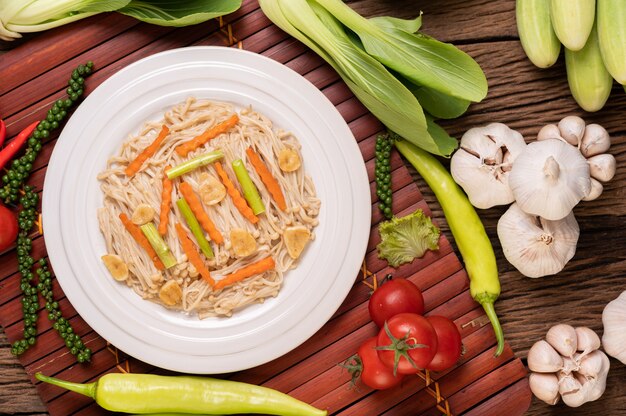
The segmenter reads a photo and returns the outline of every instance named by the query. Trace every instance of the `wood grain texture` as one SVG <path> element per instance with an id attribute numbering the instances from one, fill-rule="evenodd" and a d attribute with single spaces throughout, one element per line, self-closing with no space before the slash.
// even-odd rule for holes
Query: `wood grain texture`
<path id="1" fill-rule="evenodd" d="M 544 335 L 550 325 L 558 322 L 585 325 L 601 333 L 602 307 L 626 288 L 623 279 L 626 272 L 625 199 L 626 125 L 624 118 L 626 95 L 616 85 L 606 108 L 592 115 L 579 109 L 569 94 L 562 60 L 551 69 L 539 70 L 526 59 L 517 39 L 513 0 L 356 0 L 349 3 L 364 15 L 390 14 L 400 17 L 415 17 L 421 9 L 424 13 L 423 32 L 454 43 L 474 57 L 485 71 L 490 88 L 487 100 L 472 106 L 465 116 L 442 124 L 457 138 L 470 127 L 498 120 L 518 129 L 530 142 L 543 124 L 556 122 L 565 115 L 576 114 L 605 126 L 615 139 L 611 151 L 618 159 L 618 173 L 599 200 L 581 204 L 574 210 L 582 230 L 577 254 L 563 272 L 554 277 L 534 280 L 523 277 L 504 259 L 495 229 L 503 207 L 479 212 L 496 250 L 503 291 L 497 306 L 509 344 L 503 368 L 483 375 L 482 365 L 494 365 L 488 350 L 474 352 L 465 359 L 475 377 L 491 377 L 496 382 L 519 372 L 512 354 L 524 359 L 530 346 Z M 131 62 L 160 51 L 190 44 L 217 44 L 221 41 L 193 28 L 175 30 L 140 24 L 128 18 L 105 15 L 103 19 L 94 18 L 30 37 L 0 60 L 0 114 L 8 115 L 9 135 L 18 131 L 33 118 L 43 114 L 48 103 L 62 95 L 67 70 L 96 52 L 101 66 L 89 82 L 88 91 Z M 320 385 L 318 381 L 336 377 L 337 384 L 329 385 L 320 402 L 340 407 L 361 397 L 362 413 L 345 410 L 345 414 L 414 414 L 414 393 L 421 390 L 416 381 L 396 392 L 354 395 L 331 359 L 344 356 L 372 331 L 363 306 L 368 294 L 364 285 L 355 285 L 347 300 L 326 327 L 306 347 L 256 369 L 253 374 L 236 374 L 231 377 L 282 388 L 306 400 Z M 372 174 L 373 137 L 381 125 L 364 111 L 334 74 L 320 59 L 273 26 L 262 16 L 251 16 L 251 2 L 244 2 L 244 8 L 229 18 L 246 49 L 262 52 L 303 74 L 333 101 L 356 135 L 368 169 Z M 444 269 L 433 255 L 429 256 L 399 270 L 399 274 L 415 277 L 424 291 L 430 313 L 452 314 L 458 323 L 471 321 L 480 311 L 466 292 L 446 302 L 445 293 L 453 287 L 463 288 L 466 281 L 459 262 L 447 262 Z M 5 333 L 0 334 L 0 414 L 41 414 L 46 411 L 21 363 L 9 355 Z M 626 390 L 621 383 L 626 377 L 626 366 L 612 359 L 607 391 L 601 399 L 574 410 L 561 405 L 550 407 L 534 399 L 528 415 L 626 415 Z M 412 174 L 425 200 L 413 205 L 415 190 L 398 156 L 394 154 L 394 211 L 405 214 L 419 206 L 429 210 L 452 244 L 442 245 L 441 255 L 454 256 L 454 244 L 437 201 L 419 176 Z M 513 403 L 505 398 L 529 394 L 524 377 L 493 398 L 479 403 L 492 392 L 470 385 L 460 390 L 449 384 L 451 402 L 457 411 L 468 409 L 470 415 L 512 415 Z M 28 375 L 42 368 L 61 375 L 70 373 L 74 361 L 62 348 L 54 347 L 56 335 L 43 318 L 39 343 L 48 348 L 43 359 L 38 353 L 24 356 Z M 61 304 L 94 350 L 94 372 L 108 371 L 114 362 L 105 345 L 76 314 L 65 299 Z M 11 276 L 15 270 L 14 253 L 0 254 L 0 305 L 10 302 L 15 312 L 18 291 Z M 75 399 L 70 408 L 60 400 L 53 401 L 52 412 L 78 410 L 78 414 L 99 414 L 89 401 Z M 51 135 L 30 182 L 41 187 L 45 173 L 45 165 L 58 136 Z M 471 345 L 481 345 L 492 336 L 488 328 L 470 328 L 465 339 Z M 385 274 L 389 269 L 371 252 L 377 240 L 373 232 L 367 259 L 370 267 Z M 70 33 L 89 34 L 90 43 L 69 42 L 64 49 L 57 46 Z M 16 336 L 21 328 L 11 314 L 0 317 L 9 335 Z M 310 376 L 309 382 L 299 384 L 293 373 L 283 371 L 291 365 Z M 39 394 L 52 398 L 66 394 L 39 386 Z M 45 253 L 41 237 L 33 241 L 36 254 Z M 333 346 L 323 340 L 348 337 L 345 344 Z M 138 363 L 134 371 L 155 371 Z M 453 380 L 462 375 L 452 373 L 441 377 Z M 374 208 L 372 222 L 380 222 L 380 216 Z M 446 278 L 440 282 L 431 280 L 435 274 Z"/>

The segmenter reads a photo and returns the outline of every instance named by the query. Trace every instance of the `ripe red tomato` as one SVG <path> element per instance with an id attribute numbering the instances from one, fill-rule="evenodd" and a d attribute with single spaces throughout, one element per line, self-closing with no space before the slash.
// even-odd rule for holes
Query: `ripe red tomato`
<path id="1" fill-rule="evenodd" d="M 395 315 L 406 312 L 422 315 L 424 311 L 424 302 L 422 294 L 418 287 L 410 281 L 402 278 L 397 278 L 385 282 L 373 293 L 369 301 L 368 307 L 371 318 L 379 328 L 382 328 L 385 322 Z"/>
<path id="2" fill-rule="evenodd" d="M 453 366 L 458 360 L 461 354 L 462 347 L 461 335 L 455 323 L 448 318 L 441 316 L 431 316 L 427 318 L 437 333 L 438 343 L 438 347 L 437 352 L 431 362 L 427 365 L 427 369 L 435 371 L 443 371 Z"/>
<path id="3" fill-rule="evenodd" d="M 419 369 L 424 369 L 431 362 L 437 351 L 437 332 L 426 318 L 420 315 L 412 313 L 401 313 L 394 316 L 387 321 L 385 327 L 380 330 L 377 337 L 378 355 L 381 361 L 389 367 L 397 370 L 401 374 L 414 374 Z"/>
<path id="4" fill-rule="evenodd" d="M 381 362 L 378 356 L 376 348 L 377 344 L 377 337 L 373 337 L 366 340 L 359 348 L 357 352 L 361 362 L 360 375 L 361 381 L 370 388 L 381 390 L 391 388 L 400 384 L 404 376 L 401 374 L 394 375 L 392 370 Z"/>
<path id="5" fill-rule="evenodd" d="M 10 247 L 15 241 L 17 237 L 18 233 L 18 227 L 17 220 L 13 212 L 4 206 L 5 205 L 0 204 L 0 252 L 1 252 Z"/>

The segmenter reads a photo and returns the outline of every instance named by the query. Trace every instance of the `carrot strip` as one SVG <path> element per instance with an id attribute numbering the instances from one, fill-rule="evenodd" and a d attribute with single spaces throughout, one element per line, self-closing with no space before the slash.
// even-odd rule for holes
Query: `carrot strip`
<path id="1" fill-rule="evenodd" d="M 190 184 L 186 182 L 182 182 L 179 188 L 183 196 L 187 202 L 197 220 L 208 233 L 211 239 L 217 244 L 223 244 L 225 239 L 205 212 L 199 199 L 194 192 Z"/>
<path id="2" fill-rule="evenodd" d="M 207 129 L 203 133 L 189 141 L 179 145 L 175 150 L 180 156 L 185 157 L 192 151 L 203 145 L 212 139 L 227 131 L 231 128 L 236 125 L 239 120 L 238 115 L 234 113 L 230 118 Z"/>
<path id="3" fill-rule="evenodd" d="M 164 175 L 162 183 L 162 187 L 160 211 L 159 220 L 158 230 L 160 235 L 163 236 L 166 234 L 169 217 L 170 207 L 172 196 L 173 185 L 171 180 L 167 177 L 166 172 L 172 167 L 168 165 L 164 169 Z"/>
<path id="4" fill-rule="evenodd" d="M 215 168 L 227 190 L 227 192 L 231 197 L 234 204 L 243 216 L 251 222 L 251 223 L 256 224 L 260 219 L 254 214 L 252 210 L 248 205 L 246 201 L 237 189 L 229 178 L 219 162 L 215 162 Z"/>
<path id="5" fill-rule="evenodd" d="M 180 223 L 176 223 L 175 226 L 178 236 L 182 246 L 183 250 L 194 267 L 206 282 L 212 287 L 216 284 L 214 280 L 210 275 L 210 272 L 205 266 L 198 252 L 194 247 L 193 242 L 189 238 Z"/>
<path id="6" fill-rule="evenodd" d="M 251 147 L 247 147 L 246 153 L 250 162 L 271 195 L 277 204 L 280 210 L 285 211 L 286 209 L 286 202 L 282 191 L 278 182 L 256 152 Z"/>
<path id="7" fill-rule="evenodd" d="M 216 282 L 214 288 L 216 291 L 237 282 L 275 268 L 275 264 L 274 259 L 270 256 L 237 270 L 234 272 L 225 276 L 220 280 Z"/>
<path id="8" fill-rule="evenodd" d="M 148 240 L 138 226 L 131 221 L 126 214 L 122 213 L 118 216 L 126 229 L 140 246 L 145 250 L 152 260 L 155 266 L 159 270 L 164 270 L 165 268 L 154 249 L 151 245 Z"/>
<path id="9" fill-rule="evenodd" d="M 130 177 L 134 175 L 141 167 L 145 161 L 151 157 L 155 153 L 169 133 L 169 129 L 167 126 L 163 125 L 161 130 L 156 139 L 147 147 L 140 153 L 136 157 L 126 168 L 125 171 L 126 176 Z"/>

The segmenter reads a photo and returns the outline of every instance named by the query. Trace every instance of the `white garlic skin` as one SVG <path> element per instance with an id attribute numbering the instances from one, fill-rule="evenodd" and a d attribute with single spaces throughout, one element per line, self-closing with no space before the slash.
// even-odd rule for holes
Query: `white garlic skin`
<path id="1" fill-rule="evenodd" d="M 602 339 L 602 343 L 607 354 L 626 364 L 626 291 L 623 291 L 617 298 L 607 304 L 603 310 L 602 319 L 604 329 L 604 333 Z"/>
<path id="2" fill-rule="evenodd" d="M 562 138 L 572 145 L 578 146 L 582 139 L 585 131 L 585 123 L 583 119 L 579 117 L 575 116 L 566 116 L 558 123 L 558 127 Z"/>
<path id="3" fill-rule="evenodd" d="M 577 350 L 577 334 L 574 327 L 564 324 L 558 324 L 549 329 L 546 335 L 546 341 L 558 352 L 565 357 L 572 357 Z"/>
<path id="4" fill-rule="evenodd" d="M 541 373 L 554 373 L 560 370 L 563 366 L 563 359 L 545 340 L 541 340 L 532 345 L 528 353 L 527 362 L 530 370 Z"/>
<path id="5" fill-rule="evenodd" d="M 550 221 L 526 213 L 514 202 L 498 221 L 497 232 L 506 259 L 524 275 L 531 278 L 536 278 L 555 274 L 561 271 L 569 260 L 575 255 L 578 238 L 580 233 L 578 224 L 572 212 L 563 219 L 556 221 Z"/>
<path id="6" fill-rule="evenodd" d="M 609 150 L 611 143 L 610 137 L 607 131 L 601 126 L 597 124 L 590 124 L 586 126 L 584 135 L 581 142 L 580 150 L 583 155 L 588 158 L 600 154 L 604 153 Z"/>
<path id="7" fill-rule="evenodd" d="M 531 373 L 529 377 L 529 386 L 534 395 L 539 399 L 550 405 L 555 405 L 559 400 L 559 383 L 556 374 L 550 373 Z"/>
<path id="8" fill-rule="evenodd" d="M 558 220 L 567 216 L 578 202 L 588 195 L 591 189 L 589 165 L 578 149 L 558 139 L 548 139 L 528 144 L 525 149 L 517 158 L 509 175 L 508 182 L 516 201 L 525 212 L 536 215 L 549 220 Z"/>
<path id="9" fill-rule="evenodd" d="M 522 135 L 518 132 L 501 123 L 492 123 L 486 126 L 469 129 L 461 138 L 460 147 L 451 158 L 450 167 L 451 174 L 457 184 L 462 187 L 472 204 L 477 208 L 484 209 L 499 205 L 505 205 L 513 202 L 514 198 L 508 183 L 508 174 L 515 159 L 522 152 L 526 145 Z"/>
<path id="10" fill-rule="evenodd" d="M 616 171 L 616 160 L 614 156 L 610 154 L 605 153 L 590 157 L 588 160 L 590 172 L 591 177 L 596 179 L 602 182 L 607 182 L 611 180 L 614 176 Z"/>

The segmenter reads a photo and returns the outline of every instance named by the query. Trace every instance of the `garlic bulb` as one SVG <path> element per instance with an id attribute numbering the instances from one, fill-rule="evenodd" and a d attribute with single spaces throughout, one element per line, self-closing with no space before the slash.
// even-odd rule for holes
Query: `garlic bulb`
<path id="1" fill-rule="evenodd" d="M 508 184 L 508 175 L 514 161 L 526 146 L 525 142 L 521 134 L 501 123 L 492 123 L 486 126 L 468 130 L 461 138 L 459 150 L 452 156 L 450 168 L 453 178 L 465 191 L 470 201 L 475 207 L 483 209 L 498 205 L 504 205 L 513 202 L 514 198 Z"/>
<path id="2" fill-rule="evenodd" d="M 561 324 L 551 327 L 546 336 L 547 342 L 543 340 L 537 341 L 529 351 L 528 356 L 528 366 L 531 371 L 529 382 L 531 390 L 536 397 L 551 405 L 556 404 L 560 397 L 567 406 L 577 407 L 589 401 L 597 400 L 604 392 L 606 385 L 606 380 L 610 365 L 608 358 L 603 352 L 599 350 L 600 344 L 598 336 L 589 328 L 581 327 L 574 328 L 569 325 Z M 562 357 L 557 351 L 567 355 Z M 563 362 L 559 368 L 558 362 Z"/>
<path id="3" fill-rule="evenodd" d="M 548 139 L 528 144 L 525 149 L 517 158 L 509 175 L 509 184 L 516 201 L 523 211 L 551 220 L 558 220 L 566 217 L 580 200 L 589 194 L 591 187 L 589 168 L 586 160 L 576 148 L 556 139 Z"/>
<path id="4" fill-rule="evenodd" d="M 607 304 L 603 310 L 602 319 L 604 330 L 602 341 L 606 353 L 622 362 L 626 365 L 626 291 L 623 291 L 617 298 Z"/>
<path id="5" fill-rule="evenodd" d="M 528 277 L 535 278 L 555 274 L 562 270 L 567 262 L 574 256 L 579 235 L 579 227 L 572 211 L 563 219 L 556 221 L 550 221 L 524 212 L 517 203 L 514 203 L 499 220 L 497 226 L 497 232 L 506 259 L 523 274 Z"/>

